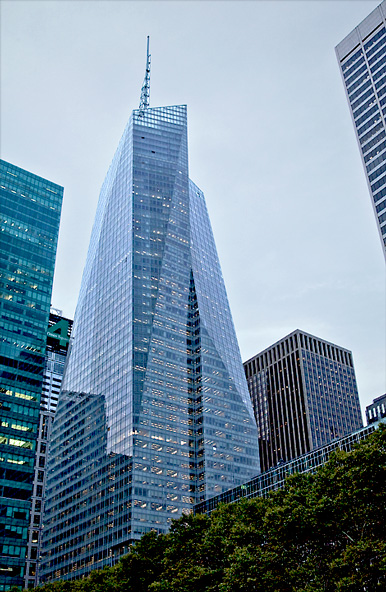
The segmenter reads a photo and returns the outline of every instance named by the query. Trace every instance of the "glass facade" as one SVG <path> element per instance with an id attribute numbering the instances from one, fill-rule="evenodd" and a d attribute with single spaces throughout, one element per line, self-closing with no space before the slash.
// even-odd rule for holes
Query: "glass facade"
<path id="1" fill-rule="evenodd" d="M 112 563 L 146 531 L 167 532 L 172 519 L 191 511 L 195 503 L 240 484 L 259 472 L 257 430 L 203 193 L 188 179 L 187 110 L 183 105 L 133 111 L 102 188 L 75 317 L 69 355 L 52 433 L 45 517 L 43 579 L 78 578 L 95 568 Z"/>
<path id="2" fill-rule="evenodd" d="M 386 1 L 384 1 L 353 31 L 336 47 L 336 51 L 359 145 L 374 209 L 386 258 Z"/>
<path id="3" fill-rule="evenodd" d="M 62 187 L 4 161 L 0 161 L 0 201 L 1 221 L 0 254 L 1 284 L 0 305 L 1 317 L 0 400 L 1 414 L 0 439 L 0 591 L 8 590 L 14 585 L 22 587 L 24 582 L 28 528 L 30 520 L 37 435 L 39 422 L 39 409 L 43 378 L 47 330 L 63 191 Z"/>
<path id="4" fill-rule="evenodd" d="M 261 466 L 263 471 L 326 444 L 333 440 L 362 427 L 362 420 L 358 393 L 351 352 L 311 335 L 297 330 L 244 364 L 250 394 L 258 427 Z"/>
<path id="5" fill-rule="evenodd" d="M 196 505 L 194 509 L 194 514 L 204 513 L 209 514 L 217 508 L 220 503 L 231 503 L 236 502 L 243 498 L 265 497 L 271 492 L 283 487 L 288 476 L 297 473 L 313 473 L 321 466 L 326 463 L 333 452 L 339 450 L 350 452 L 354 445 L 365 439 L 373 433 L 380 423 L 378 422 L 354 432 L 342 438 L 337 439 L 330 443 L 294 459 L 281 464 L 264 472 L 247 482 L 228 491 Z"/>

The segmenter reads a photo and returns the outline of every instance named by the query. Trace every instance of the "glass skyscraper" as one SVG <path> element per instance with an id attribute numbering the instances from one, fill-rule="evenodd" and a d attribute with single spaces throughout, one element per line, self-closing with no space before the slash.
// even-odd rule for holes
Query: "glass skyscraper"
<path id="1" fill-rule="evenodd" d="M 42 575 L 45 580 L 80 577 L 91 569 L 112 563 L 148 530 L 166 533 L 173 519 L 191 511 L 196 503 L 244 482 L 259 472 L 257 430 L 203 193 L 188 177 L 187 108 L 183 105 L 154 108 L 146 107 L 133 111 L 102 187 L 75 317 L 68 359 L 53 428 L 48 473 Z"/>
<path id="2" fill-rule="evenodd" d="M 336 52 L 340 67 L 361 154 L 362 160 L 366 174 L 373 207 L 376 218 L 385 256 L 386 258 L 386 0 L 385 0 L 336 47 Z"/>
<path id="3" fill-rule="evenodd" d="M 0 211 L 1 223 L 0 246 L 0 312 L 1 316 L 0 347 L 0 406 L 1 410 L 0 431 L 0 591 L 8 590 L 14 585 L 22 587 L 25 574 L 27 535 L 32 507 L 34 466 L 39 418 L 39 408 L 42 389 L 48 322 L 63 190 L 60 186 L 4 161 L 0 161 Z"/>
<path id="4" fill-rule="evenodd" d="M 244 363 L 245 372 L 258 426 L 261 466 L 263 471 L 315 449 L 362 427 L 362 420 L 352 355 L 350 351 L 304 332 L 297 330 Z"/>

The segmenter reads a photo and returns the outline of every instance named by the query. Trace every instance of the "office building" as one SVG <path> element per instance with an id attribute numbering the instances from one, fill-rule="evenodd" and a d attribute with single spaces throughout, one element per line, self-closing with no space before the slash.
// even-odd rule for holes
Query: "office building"
<path id="1" fill-rule="evenodd" d="M 245 372 L 258 428 L 261 467 L 262 471 L 303 454 L 363 427 L 352 355 L 350 351 L 301 331 L 297 330 L 244 363 Z"/>
<path id="2" fill-rule="evenodd" d="M 371 435 L 380 424 L 380 422 L 375 423 L 362 428 L 352 433 L 294 459 L 284 462 L 279 465 L 261 473 L 256 477 L 245 483 L 207 500 L 196 505 L 194 509 L 194 514 L 200 514 L 204 513 L 209 515 L 217 508 L 220 503 L 233 503 L 245 498 L 265 497 L 271 492 L 282 488 L 285 484 L 285 480 L 291 475 L 298 473 L 313 473 L 327 462 L 332 453 L 339 450 L 350 452 L 354 446 Z"/>
<path id="3" fill-rule="evenodd" d="M 42 394 L 41 403 L 41 409 L 48 412 L 55 413 L 57 406 L 64 370 L 71 334 L 73 321 L 63 316 L 62 311 L 51 307 L 47 336 L 47 342 Z"/>
<path id="4" fill-rule="evenodd" d="M 0 393 L 1 418 L 0 435 L 0 465 L 1 469 L 0 492 L 0 591 L 8 590 L 14 585 L 23 587 L 25 572 L 28 527 L 30 520 L 37 435 L 39 424 L 39 411 L 43 380 L 47 330 L 63 191 L 63 187 L 4 161 L 0 161 L 1 178 L 0 183 L 1 234 L 0 239 L 1 294 L 0 299 L 1 322 Z"/>
<path id="5" fill-rule="evenodd" d="M 47 488 L 42 570 L 43 580 L 79 578 L 93 569 L 114 563 L 142 534 L 150 530 L 166 533 L 173 519 L 191 511 L 195 503 L 243 482 L 259 472 L 257 430 L 203 192 L 188 177 L 187 110 L 185 105 L 150 108 L 148 102 L 148 81 L 146 77 L 139 108 L 130 117 L 102 188 L 81 287 L 64 378 L 52 432 Z"/>
<path id="6" fill-rule="evenodd" d="M 51 308 L 48 329 L 42 392 L 40 405 L 39 422 L 37 433 L 36 453 L 35 457 L 31 512 L 28 535 L 24 588 L 33 588 L 39 584 L 39 569 L 41 550 L 41 537 L 43 524 L 44 502 L 44 496 L 48 448 L 53 421 L 57 405 L 72 328 L 72 320 L 62 317 L 62 311 Z"/>
<path id="7" fill-rule="evenodd" d="M 386 257 L 386 78 L 386 0 L 385 0 L 340 43 L 336 46 L 336 53 L 340 67 L 365 172 L 385 256 Z"/>
<path id="8" fill-rule="evenodd" d="M 366 420 L 368 425 L 372 423 L 376 422 L 382 419 L 386 418 L 386 394 L 380 396 L 373 400 L 373 401 L 370 405 L 366 407 Z"/>

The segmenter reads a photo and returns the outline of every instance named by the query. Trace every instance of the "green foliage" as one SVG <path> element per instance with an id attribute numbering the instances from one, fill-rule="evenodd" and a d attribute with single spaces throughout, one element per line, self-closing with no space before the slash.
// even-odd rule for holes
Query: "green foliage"
<path id="1" fill-rule="evenodd" d="M 158 579 L 162 575 L 163 567 L 162 563 L 164 555 L 167 549 L 167 537 L 164 535 L 158 535 L 153 531 L 143 535 L 140 541 L 134 546 L 129 554 L 123 557 L 117 566 L 115 575 L 117 583 L 115 590 L 125 592 L 128 590 L 132 590 L 136 592 L 147 592 L 151 583 Z"/>
<path id="2" fill-rule="evenodd" d="M 37 592 L 76 592 L 82 590 L 82 582 L 60 581 L 55 581 L 57 582 L 48 583 L 42 586 L 38 586 L 38 587 L 33 589 Z"/>
<path id="3" fill-rule="evenodd" d="M 184 516 L 174 522 L 169 534 L 157 536 L 154 532 L 147 533 L 116 566 L 93 572 L 88 578 L 74 582 L 57 582 L 40 586 L 35 592 L 355 592 L 359 591 L 376 592 L 386 589 L 386 547 L 385 532 L 386 510 L 386 426 L 381 426 L 373 435 L 359 445 L 350 453 L 339 451 L 315 474 L 294 475 L 287 480 L 284 488 L 265 498 L 243 500 L 238 503 L 220 506 L 210 517 L 204 515 Z"/>

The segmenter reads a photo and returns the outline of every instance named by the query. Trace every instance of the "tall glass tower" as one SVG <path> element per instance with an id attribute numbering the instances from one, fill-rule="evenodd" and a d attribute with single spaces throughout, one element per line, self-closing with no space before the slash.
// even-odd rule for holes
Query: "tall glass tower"
<path id="1" fill-rule="evenodd" d="M 1 225 L 0 242 L 0 314 L 1 318 L 0 341 L 0 591 L 9 590 L 13 585 L 23 587 L 25 574 L 28 528 L 32 511 L 37 510 L 33 480 L 39 422 L 39 410 L 43 381 L 47 332 L 57 243 L 63 193 L 62 187 L 5 161 L 0 161 L 0 221 Z"/>
<path id="2" fill-rule="evenodd" d="M 339 63 L 361 154 L 362 160 L 366 174 L 370 193 L 384 252 L 386 259 L 386 0 L 385 0 L 336 47 L 336 53 Z"/>
<path id="3" fill-rule="evenodd" d="M 53 428 L 47 490 L 42 579 L 77 578 L 95 568 L 114 562 L 141 534 L 152 529 L 165 534 L 174 518 L 191 511 L 194 504 L 246 481 L 259 472 L 257 430 L 203 192 L 188 177 L 187 106 L 149 107 L 144 98 L 139 109 L 134 111 L 124 132 L 102 188 L 75 317 L 70 350 Z"/>

